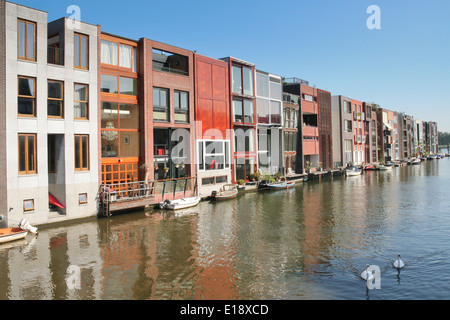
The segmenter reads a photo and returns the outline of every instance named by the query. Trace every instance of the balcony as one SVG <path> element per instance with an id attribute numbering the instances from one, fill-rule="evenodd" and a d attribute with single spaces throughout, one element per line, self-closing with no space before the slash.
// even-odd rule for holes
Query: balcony
<path id="1" fill-rule="evenodd" d="M 318 127 L 310 126 L 303 126 L 302 129 L 303 136 L 312 137 L 317 137 L 319 136 Z"/>
<path id="2" fill-rule="evenodd" d="M 60 48 L 53 46 L 49 46 L 48 49 L 48 58 L 47 60 L 48 64 L 51 64 L 63 66 L 64 64 L 64 50 Z"/>
<path id="3" fill-rule="evenodd" d="M 311 101 L 303 100 L 302 103 L 302 112 L 308 114 L 318 114 L 318 108 L 316 103 Z"/>

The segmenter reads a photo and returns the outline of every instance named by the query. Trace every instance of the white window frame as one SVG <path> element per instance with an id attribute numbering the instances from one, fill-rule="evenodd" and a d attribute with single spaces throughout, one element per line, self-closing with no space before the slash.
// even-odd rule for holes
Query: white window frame
<path id="1" fill-rule="evenodd" d="M 199 149 L 196 153 L 197 169 L 199 171 L 203 171 L 208 172 L 206 171 L 223 170 L 227 170 L 231 169 L 231 151 L 230 140 L 210 139 L 200 139 L 196 141 L 196 146 L 198 150 L 198 144 L 201 143 L 202 145 L 203 155 L 202 162 L 200 162 Z M 219 169 L 207 170 L 206 167 L 206 157 L 219 157 L 223 156 L 224 161 L 224 165 L 223 169 Z M 222 143 L 222 147 L 223 153 L 206 153 L 206 142 Z M 203 169 L 200 169 L 200 163 L 203 163 Z M 227 154 L 226 150 L 228 151 L 228 162 L 225 155 Z"/>

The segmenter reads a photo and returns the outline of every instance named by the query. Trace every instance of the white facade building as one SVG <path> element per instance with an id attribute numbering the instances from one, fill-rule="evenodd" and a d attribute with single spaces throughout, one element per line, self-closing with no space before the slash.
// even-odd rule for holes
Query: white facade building
<path id="1" fill-rule="evenodd" d="M 27 218 L 34 225 L 92 216 L 97 214 L 97 195 L 99 183 L 98 162 L 97 85 L 97 26 L 64 18 L 50 23 L 46 22 L 48 13 L 9 2 L 1 1 L 0 18 L 1 29 L 6 42 L 0 48 L 0 77 L 6 80 L 0 83 L 0 107 L 5 113 L 1 115 L 0 138 L 5 147 L 1 155 L 2 170 L 0 176 L 5 176 L 4 185 L 5 192 L 1 194 L 0 205 L 9 225 L 14 225 L 23 218 Z M 49 206 L 49 193 L 64 207 Z"/>

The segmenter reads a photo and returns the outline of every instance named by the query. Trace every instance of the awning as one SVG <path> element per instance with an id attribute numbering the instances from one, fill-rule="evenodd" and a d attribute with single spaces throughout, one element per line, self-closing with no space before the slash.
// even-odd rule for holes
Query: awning
<path id="1" fill-rule="evenodd" d="M 394 128 L 392 126 L 387 123 L 383 124 L 389 129 L 387 130 L 394 130 Z"/>

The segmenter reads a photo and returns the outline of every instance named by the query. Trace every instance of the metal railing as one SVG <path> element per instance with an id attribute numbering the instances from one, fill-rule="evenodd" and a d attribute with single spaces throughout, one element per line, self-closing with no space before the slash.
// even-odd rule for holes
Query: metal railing
<path id="1" fill-rule="evenodd" d="M 117 202 L 142 199 L 157 196 L 162 196 L 163 200 L 165 195 L 172 194 L 175 199 L 176 193 L 183 192 L 183 196 L 189 191 L 196 191 L 197 188 L 196 179 L 192 177 L 183 178 L 160 180 L 134 181 L 114 184 L 102 185 L 100 186 L 99 195 L 100 201 L 104 203 L 113 203 Z"/>

